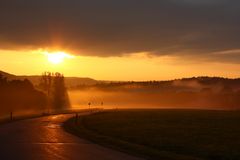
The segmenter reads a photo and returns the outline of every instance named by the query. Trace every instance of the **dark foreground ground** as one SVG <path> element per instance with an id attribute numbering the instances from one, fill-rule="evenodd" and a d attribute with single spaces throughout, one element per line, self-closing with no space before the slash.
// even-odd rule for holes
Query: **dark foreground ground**
<path id="1" fill-rule="evenodd" d="M 217 111 L 195 110 L 119 110 L 117 111 L 105 112 L 87 116 L 80 118 L 76 126 L 75 119 L 74 118 L 65 123 L 65 129 L 71 132 L 91 140 L 100 144 L 150 159 L 199 159 L 222 160 L 240 160 L 240 111 Z"/>
<path id="2" fill-rule="evenodd" d="M 137 160 L 138 158 L 133 157 L 126 154 L 103 147 L 95 144 L 88 141 L 75 136 L 64 131 L 62 127 L 63 122 L 72 117 L 73 115 L 66 115 L 56 115 L 38 118 L 18 121 L 2 124 L 0 126 L 0 160 Z M 81 113 L 82 115 L 88 113 Z"/>

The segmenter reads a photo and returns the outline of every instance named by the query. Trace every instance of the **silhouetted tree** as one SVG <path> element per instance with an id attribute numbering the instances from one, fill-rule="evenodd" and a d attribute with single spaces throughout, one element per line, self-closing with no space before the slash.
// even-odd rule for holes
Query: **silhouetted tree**
<path id="1" fill-rule="evenodd" d="M 48 96 L 49 97 L 50 95 L 52 83 L 53 75 L 51 72 L 44 72 L 42 75 L 40 83 L 40 86 L 43 90 Z"/>
<path id="2" fill-rule="evenodd" d="M 52 84 L 53 74 L 50 72 L 45 72 L 43 73 L 42 74 L 42 75 L 39 86 L 47 96 L 47 107 L 46 105 L 48 112 L 50 112 L 51 106 L 51 98 L 52 100 L 51 93 Z"/>
<path id="3" fill-rule="evenodd" d="M 70 106 L 69 98 L 67 92 L 67 88 L 66 90 L 64 79 L 64 75 L 57 72 L 55 73 L 48 72 L 44 72 L 42 75 L 41 81 L 39 86 L 48 96 L 48 108 L 57 109 L 57 110 L 62 109 L 64 109 Z"/>
<path id="4" fill-rule="evenodd" d="M 56 109 L 64 109 L 68 107 L 69 107 L 70 103 L 69 105 L 69 100 L 66 87 L 65 86 L 64 78 L 63 74 L 57 73 L 54 74 L 53 85 L 53 107 Z"/>

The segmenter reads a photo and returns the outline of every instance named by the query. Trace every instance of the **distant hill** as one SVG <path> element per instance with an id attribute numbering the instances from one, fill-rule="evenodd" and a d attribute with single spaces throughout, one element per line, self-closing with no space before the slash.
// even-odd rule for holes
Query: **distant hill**
<path id="1" fill-rule="evenodd" d="M 115 106 L 128 108 L 144 108 L 148 107 L 159 108 L 183 108 L 206 109 L 236 109 L 240 110 L 240 79 L 234 79 L 214 77 L 195 77 L 191 78 L 178 79 L 169 81 L 154 81 L 132 82 L 105 82 L 99 83 L 95 85 L 89 86 L 79 86 L 71 89 L 79 92 L 74 92 L 71 98 L 76 101 L 72 105 L 79 105 L 79 99 L 85 102 L 85 106 L 87 101 L 92 100 L 94 104 L 104 101 L 104 104 L 110 107 Z"/>
<path id="2" fill-rule="evenodd" d="M 0 74 L 4 77 L 9 78 L 7 79 L 11 79 L 14 78 L 12 79 L 16 78 L 16 76 L 12 74 L 6 73 L 8 72 L 0 71 Z"/>
<path id="3" fill-rule="evenodd" d="M 203 91 L 210 90 L 218 92 L 220 91 L 227 90 L 240 91 L 240 78 L 235 79 L 216 77 L 197 77 L 178 79 L 167 81 L 141 81 L 143 82 L 125 81 L 120 82 L 114 81 L 100 81 L 89 78 L 77 77 L 65 77 L 65 82 L 67 87 L 72 89 L 76 89 L 89 88 L 89 86 L 96 88 L 103 89 L 114 89 L 112 90 L 120 89 L 118 90 L 127 89 L 140 90 L 148 88 L 152 90 L 171 91 L 177 92 L 188 91 Z M 41 78 L 41 75 L 25 76 L 18 76 L 2 71 L 0 71 L 2 75 L 10 80 L 17 79 L 21 80 L 26 79 L 30 80 L 34 85 L 38 85 Z"/>
<path id="4" fill-rule="evenodd" d="M 178 79 L 166 81 L 128 81 L 122 82 L 112 81 L 97 81 L 100 83 L 97 83 L 91 86 L 80 85 L 72 88 L 70 89 L 82 89 L 95 88 L 103 90 L 118 90 L 118 91 L 122 90 L 129 91 L 129 90 L 134 91 L 140 91 L 144 92 L 146 91 L 177 92 L 195 92 L 211 90 L 213 92 L 229 91 L 240 92 L 240 79 L 238 78 L 234 79 L 218 77 L 191 77 L 193 78 L 188 78 Z"/>
<path id="5" fill-rule="evenodd" d="M 1 105 L 0 113 L 1 117 L 3 115 L 9 114 L 11 112 L 20 112 L 24 110 L 35 110 L 35 111 L 39 110 L 43 110 L 46 108 L 47 104 L 47 96 L 42 92 L 34 88 L 33 84 L 28 80 L 15 80 L 14 77 L 16 78 L 16 76 L 9 74 L 5 72 L 1 72 L 1 73 L 4 77 L 8 77 L 13 78 L 12 80 L 6 79 L 2 77 L 0 77 L 0 107 Z"/>
<path id="6" fill-rule="evenodd" d="M 67 87 L 74 87 L 80 85 L 93 85 L 98 83 L 98 81 L 90 78 L 74 77 L 65 77 L 65 82 Z M 4 72 L 5 71 L 0 71 L 0 74 L 10 80 L 18 79 L 20 80 L 27 79 L 31 81 L 34 85 L 38 85 L 41 78 L 41 76 L 40 75 L 28 76 L 18 76 Z"/>

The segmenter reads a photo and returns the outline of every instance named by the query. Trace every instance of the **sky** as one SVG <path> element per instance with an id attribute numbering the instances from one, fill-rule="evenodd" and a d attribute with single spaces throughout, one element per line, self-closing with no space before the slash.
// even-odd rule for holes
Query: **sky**
<path id="1" fill-rule="evenodd" d="M 63 72 L 67 76 L 91 77 L 96 79 L 109 80 L 162 80 L 196 76 L 218 76 L 234 78 L 239 77 L 240 71 L 240 1 L 236 0 L 120 0 L 40 0 L 15 0 L 11 1 L 7 0 L 0 0 L 0 69 L 14 74 L 25 75 L 40 74 L 46 70 Z M 63 62 L 56 64 L 49 60 L 49 54 L 63 52 L 73 56 L 71 58 L 67 56 L 63 58 Z"/>

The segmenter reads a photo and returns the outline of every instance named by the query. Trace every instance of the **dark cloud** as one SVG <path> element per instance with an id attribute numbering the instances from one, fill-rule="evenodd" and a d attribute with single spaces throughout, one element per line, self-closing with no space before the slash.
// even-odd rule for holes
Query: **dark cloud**
<path id="1" fill-rule="evenodd" d="M 70 49 L 80 54 L 103 56 L 118 56 L 124 53 L 147 51 L 157 55 L 168 54 L 177 54 L 181 55 L 188 54 L 205 55 L 207 56 L 211 53 L 227 50 L 235 50 L 240 48 L 240 1 L 238 0 L 37 0 L 0 0 L 0 48 L 43 48 L 47 47 L 60 46 L 65 49 Z"/>

